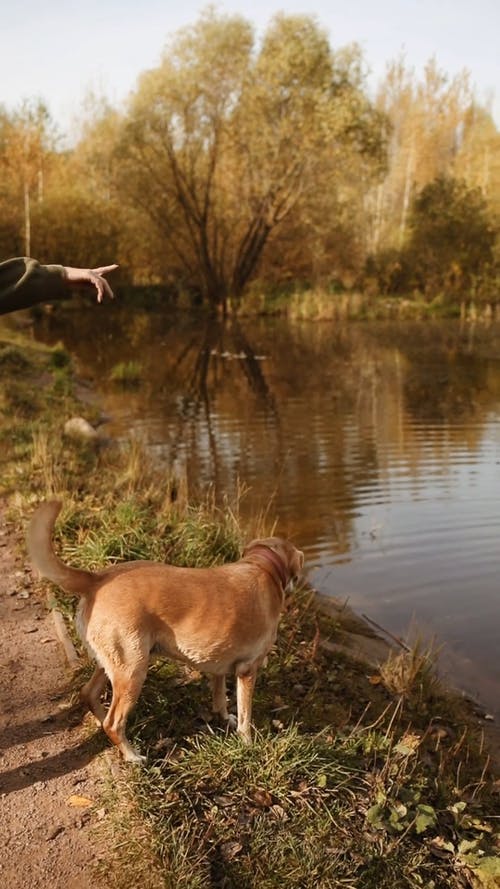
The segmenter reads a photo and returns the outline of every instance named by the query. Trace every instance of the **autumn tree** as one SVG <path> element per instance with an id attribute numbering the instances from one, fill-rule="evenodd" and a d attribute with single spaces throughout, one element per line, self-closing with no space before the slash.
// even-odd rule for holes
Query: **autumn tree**
<path id="1" fill-rule="evenodd" d="M 346 285 L 354 278 L 367 253 L 365 196 L 385 170 L 387 121 L 369 100 L 365 90 L 363 58 L 358 47 L 354 45 L 334 51 L 330 50 L 331 67 L 325 98 L 325 137 L 306 153 L 303 186 L 295 196 L 293 206 L 283 221 L 270 235 L 269 248 L 264 255 L 259 274 L 263 280 L 308 282 L 312 286 L 337 280 Z M 293 142 L 293 134 L 286 142 Z"/>
<path id="2" fill-rule="evenodd" d="M 480 190 L 469 188 L 464 182 L 448 177 L 440 177 L 423 188 L 414 201 L 411 214 L 410 225 L 411 233 L 406 253 L 413 278 L 420 290 L 425 293 L 435 294 L 441 291 L 450 294 L 462 294 L 471 290 L 476 280 L 487 272 L 493 261 L 493 247 L 496 235 L 489 216 L 487 204 Z"/>
<path id="3" fill-rule="evenodd" d="M 30 255 L 32 243 L 32 223 L 33 201 L 39 205 L 44 201 L 47 166 L 55 146 L 55 131 L 47 109 L 41 101 L 24 101 L 20 107 L 9 115 L 3 112 L 0 121 L 0 184 L 2 195 L 8 207 L 8 215 L 22 219 L 22 244 L 25 255 Z"/>
<path id="4" fill-rule="evenodd" d="M 453 172 L 456 177 L 464 179 L 470 187 L 480 188 L 483 195 L 487 201 L 496 220 L 500 223 L 500 134 L 489 111 L 474 102 L 466 114 L 460 140 L 460 144 L 454 164 Z"/>
<path id="5" fill-rule="evenodd" d="M 47 179 L 43 204 L 38 204 L 34 207 L 35 235 L 33 241 L 36 256 L 48 260 L 63 256 L 66 264 L 77 266 L 96 266 L 115 261 L 120 249 L 120 237 L 125 220 L 122 205 L 112 187 L 112 152 L 115 129 L 114 124 L 117 114 L 106 104 L 98 103 L 99 118 L 96 124 L 95 103 L 86 116 L 84 107 L 80 115 L 81 127 L 80 138 L 74 147 L 54 153 L 51 158 L 49 175 Z M 92 118 L 92 139 L 88 138 L 88 120 Z"/>
<path id="6" fill-rule="evenodd" d="M 347 155 L 371 155 L 381 151 L 379 119 L 372 111 L 352 66 L 340 55 L 336 60 L 325 34 L 311 17 L 278 15 L 270 25 L 260 46 L 256 48 L 252 26 L 240 17 L 223 17 L 209 11 L 192 27 L 180 32 L 168 47 L 160 66 L 143 75 L 125 116 L 115 155 L 117 162 L 117 187 L 161 235 L 165 256 L 175 273 L 213 306 L 225 310 L 229 299 L 237 299 L 255 274 L 269 241 L 297 207 L 332 194 L 338 202 Z"/>
<path id="7" fill-rule="evenodd" d="M 7 140 L 10 129 L 10 116 L 4 108 L 0 107 L 0 255 L 13 256 L 20 254 L 23 249 L 22 226 L 22 206 L 15 197 L 5 160 L 7 149 Z"/>
<path id="8" fill-rule="evenodd" d="M 422 78 L 417 78 L 414 71 L 406 66 L 404 59 L 399 59 L 389 65 L 377 98 L 377 106 L 387 117 L 389 123 L 388 136 L 388 173 L 371 192 L 368 209 L 371 227 L 370 252 L 391 248 L 403 248 L 406 239 L 410 208 L 415 195 L 436 177 L 453 175 L 453 166 L 459 149 L 463 130 L 473 99 L 468 72 L 464 70 L 452 78 L 439 69 L 434 58 L 426 64 Z"/>

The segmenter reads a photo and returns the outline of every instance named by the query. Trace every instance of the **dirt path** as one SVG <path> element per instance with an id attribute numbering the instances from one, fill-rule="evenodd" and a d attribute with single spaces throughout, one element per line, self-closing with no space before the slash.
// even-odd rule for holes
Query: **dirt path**
<path id="1" fill-rule="evenodd" d="M 0 504 L 0 883 L 6 889 L 99 889 L 93 866 L 97 854 L 92 837 L 93 825 L 107 815 L 98 803 L 108 756 L 96 758 L 100 740 L 93 735 L 80 710 L 71 709 L 69 686 L 70 674 L 62 647 L 57 638 L 52 616 L 34 589 L 31 574 L 24 564 L 16 537 L 5 521 L 4 510 Z"/>

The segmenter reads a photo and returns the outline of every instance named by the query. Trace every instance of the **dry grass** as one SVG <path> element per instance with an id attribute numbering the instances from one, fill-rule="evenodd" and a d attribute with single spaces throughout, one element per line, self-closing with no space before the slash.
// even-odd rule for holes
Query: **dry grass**
<path id="1" fill-rule="evenodd" d="M 385 686 L 392 694 L 404 697 L 412 696 L 424 700 L 431 698 L 440 692 L 441 686 L 436 670 L 437 652 L 433 645 L 427 646 L 418 638 L 409 650 L 395 651 L 391 652 L 385 663 L 380 666 L 380 675 Z"/>

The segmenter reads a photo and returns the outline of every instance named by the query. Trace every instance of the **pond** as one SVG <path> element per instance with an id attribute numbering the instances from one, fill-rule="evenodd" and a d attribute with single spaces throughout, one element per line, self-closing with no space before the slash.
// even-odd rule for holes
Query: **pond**
<path id="1" fill-rule="evenodd" d="M 218 494 L 234 495 L 239 483 L 249 488 L 240 506 L 244 517 L 267 507 L 277 519 L 277 533 L 289 536 L 305 551 L 309 578 L 320 592 L 335 595 L 397 635 L 406 636 L 411 629 L 443 645 L 441 663 L 457 684 L 482 700 L 490 713 L 500 714 L 500 582 L 500 327 L 461 325 L 459 321 L 423 322 L 290 323 L 282 319 L 244 319 L 224 325 L 187 314 L 138 310 L 110 305 L 45 316 L 36 323 L 35 335 L 50 344 L 61 340 L 76 357 L 81 375 L 91 378 L 109 420 L 106 429 L 112 437 L 140 436 L 156 461 L 186 473 L 191 491 L 212 484 Z M 125 390 L 110 380 L 111 370 L 118 362 L 139 361 L 143 381 L 136 388 Z"/>

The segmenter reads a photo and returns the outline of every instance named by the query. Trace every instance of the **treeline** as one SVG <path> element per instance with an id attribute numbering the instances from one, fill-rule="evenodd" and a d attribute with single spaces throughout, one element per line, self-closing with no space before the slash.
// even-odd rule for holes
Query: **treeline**
<path id="1" fill-rule="evenodd" d="M 81 265 L 118 260 L 127 284 L 164 286 L 173 297 L 182 293 L 219 309 L 238 302 L 250 287 L 270 291 L 288 289 L 362 290 L 373 295 L 398 294 L 494 301 L 499 290 L 500 136 L 489 112 L 476 101 L 466 71 L 450 80 L 431 60 L 419 81 L 400 59 L 391 65 L 375 99 L 369 97 L 364 78 L 364 60 L 357 46 L 334 49 L 314 17 L 276 15 L 259 43 L 249 22 L 238 16 L 219 15 L 211 9 L 169 41 L 160 64 L 142 74 L 124 109 L 97 102 L 86 113 L 79 137 L 71 151 L 59 149 L 60 138 L 42 103 L 26 102 L 12 113 L 0 110 L 0 255 L 30 254 L 45 261 Z"/>

